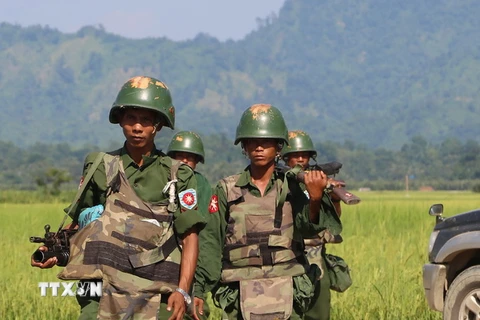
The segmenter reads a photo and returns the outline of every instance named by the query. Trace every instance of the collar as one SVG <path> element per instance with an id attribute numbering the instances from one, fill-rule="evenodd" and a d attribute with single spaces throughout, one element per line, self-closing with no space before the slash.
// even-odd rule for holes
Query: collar
<path id="1" fill-rule="evenodd" d="M 164 155 L 161 151 L 156 148 L 155 144 L 154 144 L 150 153 L 150 156 L 142 155 L 143 161 L 143 167 L 145 167 L 153 163 L 158 157 Z M 130 166 L 138 167 L 138 166 L 130 156 L 128 153 L 126 146 L 126 141 L 120 151 L 120 159 L 122 160 L 124 168 L 126 168 Z"/>
<path id="2" fill-rule="evenodd" d="M 241 188 L 242 187 L 250 186 L 256 188 L 258 188 L 252 183 L 250 171 L 250 166 L 249 164 L 240 175 L 235 185 L 236 186 Z M 267 186 L 267 190 L 269 185 L 270 186 L 274 184 L 277 177 L 276 171 L 275 170 L 270 178 L 270 181 Z"/>

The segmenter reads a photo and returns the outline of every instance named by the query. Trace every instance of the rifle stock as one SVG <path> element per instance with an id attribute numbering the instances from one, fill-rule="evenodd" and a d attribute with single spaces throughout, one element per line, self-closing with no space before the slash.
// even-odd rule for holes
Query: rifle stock
<path id="1" fill-rule="evenodd" d="M 332 191 L 336 196 L 342 200 L 345 204 L 350 205 L 354 205 L 360 203 L 361 199 L 355 195 L 346 190 L 345 188 L 341 187 L 334 187 Z"/>

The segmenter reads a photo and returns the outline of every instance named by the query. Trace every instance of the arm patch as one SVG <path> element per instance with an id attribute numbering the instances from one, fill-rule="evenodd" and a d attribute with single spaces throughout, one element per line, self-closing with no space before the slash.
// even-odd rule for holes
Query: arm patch
<path id="1" fill-rule="evenodd" d="M 196 190 L 194 189 L 188 189 L 179 193 L 179 197 L 180 205 L 185 208 L 189 210 L 190 210 L 196 207 L 197 203 L 197 197 Z"/>

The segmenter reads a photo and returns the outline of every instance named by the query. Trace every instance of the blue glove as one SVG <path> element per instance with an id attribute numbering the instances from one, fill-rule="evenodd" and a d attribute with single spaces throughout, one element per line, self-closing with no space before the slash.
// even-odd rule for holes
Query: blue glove
<path id="1" fill-rule="evenodd" d="M 99 205 L 84 209 L 80 214 L 78 218 L 79 229 L 81 229 L 91 222 L 99 218 L 103 212 L 105 210 L 104 209 L 103 205 Z"/>

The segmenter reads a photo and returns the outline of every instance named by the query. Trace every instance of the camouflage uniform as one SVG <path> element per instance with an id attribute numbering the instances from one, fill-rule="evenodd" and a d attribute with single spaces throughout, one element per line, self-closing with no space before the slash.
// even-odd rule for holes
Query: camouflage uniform
<path id="1" fill-rule="evenodd" d="M 198 231 L 204 226 L 205 220 L 197 210 L 196 179 L 191 168 L 167 156 L 154 147 L 153 138 L 160 125 L 174 129 L 175 111 L 169 90 L 163 82 L 150 77 L 133 77 L 122 86 L 110 110 L 109 121 L 114 124 L 120 123 L 124 114 L 133 116 L 129 109 L 147 109 L 156 117 L 128 118 L 122 126 L 127 140 L 123 148 L 105 155 L 86 186 L 85 191 L 72 212 L 72 217 L 75 222 L 83 209 L 103 204 L 105 209 L 99 218 L 89 223 L 72 237 L 69 263 L 59 275 L 60 279 L 103 280 L 102 299 L 77 297 L 82 311 L 79 319 L 166 319 L 173 313 L 166 311 L 168 297 L 179 285 L 182 236 L 195 226 Z M 146 137 L 148 145 L 152 144 L 152 149 L 148 156 L 143 153 L 140 167 L 126 150 L 133 145 L 125 130 L 131 130 L 131 121 L 150 130 Z M 84 167 L 84 177 L 92 166 L 97 153 L 87 155 Z"/>
<path id="2" fill-rule="evenodd" d="M 310 222 L 310 202 L 304 195 L 293 172 L 283 173 L 273 170 L 274 160 L 272 148 L 278 151 L 284 143 L 288 143 L 286 126 L 281 112 L 276 108 L 267 104 L 257 104 L 252 106 L 243 113 L 236 132 L 235 145 L 240 142 L 250 144 L 246 149 L 258 148 L 264 142 L 269 148 L 263 160 L 252 162 L 242 173 L 220 180 L 212 197 L 209 208 L 211 215 L 206 230 L 200 234 L 200 241 L 208 241 L 209 245 L 206 250 L 200 251 L 200 256 L 208 257 L 197 268 L 194 290 L 196 296 L 203 298 L 205 293 L 212 290 L 214 301 L 224 312 L 227 319 L 265 320 L 270 319 L 302 319 L 304 313 L 308 308 L 314 293 L 314 284 L 320 276 L 320 270 L 317 265 L 309 265 L 304 253 L 303 236 L 315 237 L 327 228 L 340 229 L 339 221 L 331 218 L 326 212 L 335 212 L 330 202 L 319 202 L 318 223 Z M 263 194 L 252 180 L 251 170 L 270 170 L 271 176 L 261 176 L 262 182 L 266 184 Z"/>
<path id="3" fill-rule="evenodd" d="M 222 266 L 222 255 L 226 243 L 228 222 L 230 218 L 230 208 L 233 202 L 229 202 L 223 184 L 219 183 L 216 188 L 210 207 L 211 216 L 205 229 L 200 234 L 201 241 L 209 244 L 200 251 L 200 257 L 209 257 L 197 265 L 196 281 L 194 288 L 194 294 L 198 297 L 205 299 L 205 293 L 211 291 L 221 278 L 223 283 L 214 289 L 214 301 L 225 310 L 228 315 L 228 319 L 242 319 L 239 303 L 239 279 L 230 282 L 234 277 L 235 269 L 231 269 L 221 276 L 222 270 L 227 268 L 224 257 Z M 301 189 L 292 180 L 290 194 L 284 206 L 290 207 L 290 218 L 294 225 L 294 238 L 301 242 L 303 234 L 313 236 L 325 229 L 325 225 L 331 225 L 339 229 L 338 220 L 331 220 L 332 215 L 325 214 L 334 210 L 330 203 L 325 201 L 322 206 L 319 224 L 309 223 L 309 211 L 308 202 Z M 263 202 L 258 189 L 251 181 L 248 167 L 241 175 L 230 177 L 224 180 L 238 179 L 235 184 L 247 197 L 256 197 Z M 297 280 L 305 280 L 303 276 L 307 270 L 313 273 L 303 255 L 294 258 L 294 263 L 282 266 L 289 268 L 285 275 L 292 274 L 294 278 L 293 284 L 301 283 Z M 276 187 L 278 181 L 284 179 L 280 175 L 275 174 L 272 178 L 266 189 L 264 197 L 269 196 L 274 198 L 277 192 Z M 292 304 L 294 308 L 290 319 L 300 319 L 303 312 L 299 303 Z M 268 272 L 263 272 L 258 266 L 251 270 L 257 270 L 261 275 L 253 277 L 260 279 L 268 276 Z M 304 288 L 295 288 L 294 293 L 300 292 Z M 272 211 L 276 211 L 274 207 L 270 206 Z M 285 218 L 289 214 L 285 212 Z M 249 243 L 248 237 L 245 242 Z M 253 271 L 248 273 L 252 275 Z M 244 201 L 236 199 L 240 202 Z"/>
<path id="4" fill-rule="evenodd" d="M 144 165 L 140 169 L 130 157 L 124 148 L 111 153 L 117 155 L 122 164 L 123 177 L 125 178 L 123 191 L 118 193 L 123 194 L 133 193 L 129 198 L 129 203 L 133 204 L 133 208 L 127 208 L 126 212 L 132 211 L 134 206 L 147 211 L 155 211 L 151 204 L 157 204 L 168 201 L 168 196 L 161 191 L 171 178 L 172 159 L 156 149 L 152 150 L 151 156 L 144 156 Z M 169 262 L 159 263 L 155 269 L 143 267 L 146 273 L 132 279 L 140 286 L 149 285 L 151 290 L 155 293 L 158 305 L 162 302 L 161 310 L 167 315 L 165 297 L 158 295 L 159 292 L 172 292 L 174 288 L 173 284 L 178 281 L 179 269 L 174 267 L 169 270 L 174 273 L 173 277 L 164 277 L 169 274 L 164 265 Z M 107 199 L 113 195 L 109 193 L 109 186 L 113 183 L 107 183 L 107 175 L 104 161 L 102 161 L 87 186 L 84 195 L 79 202 L 76 213 L 85 208 L 100 204 L 106 205 L 106 212 L 109 206 Z M 173 214 L 173 221 L 176 232 L 180 235 L 195 225 L 204 223 L 204 219 L 200 215 L 196 207 L 188 209 L 179 206 Z M 195 190 L 197 186 L 192 170 L 187 165 L 180 165 L 176 174 L 177 182 L 177 193 L 191 189 Z M 99 299 L 76 296 L 82 308 L 80 319 L 97 319 Z M 101 218 L 89 225 L 74 237 L 84 237 L 95 234 L 109 225 L 108 221 L 109 217 L 104 214 Z M 80 277 L 76 274 L 82 261 L 76 265 L 71 261 L 59 276 L 63 279 L 89 279 L 86 275 Z M 139 238 L 156 237 L 146 231 L 156 232 L 151 225 L 146 225 L 149 227 L 144 229 L 133 228 L 129 233 L 132 237 Z M 91 279 L 97 278 L 107 271 L 99 272 L 97 266 L 105 263 L 105 261 L 98 261 L 98 260 L 87 262 L 93 267 Z M 100 319 L 117 319 L 113 310 L 100 310 Z M 84 168 L 84 174 L 87 172 L 96 157 L 97 153 L 87 155 Z M 147 309 L 141 310 L 146 319 L 156 318 L 157 308 L 148 313 Z M 125 228 L 128 228 L 128 221 L 132 220 L 131 216 L 120 218 L 123 213 L 118 211 L 111 215 L 119 219 L 125 218 Z M 110 251 L 128 245 L 124 239 L 119 239 L 117 246 L 111 247 Z M 179 259 L 179 248 L 175 245 L 169 257 Z M 119 314 L 138 311 L 139 310 L 125 311 L 129 306 L 121 306 L 115 311 Z M 115 273 L 117 267 L 109 266 L 109 274 Z M 145 249 L 130 250 L 127 254 L 131 256 L 134 251 L 145 251 Z M 138 296 L 131 299 L 147 300 L 147 298 Z M 138 198 L 135 203 L 131 201 L 135 194 Z M 109 297 L 115 296 L 115 293 L 111 290 Z M 161 264 L 165 270 L 158 270 Z M 153 250 L 154 246 L 144 245 Z M 110 202 L 111 208 L 115 206 Z M 84 241 L 78 240 L 80 244 Z M 169 238 L 166 234 L 164 238 Z M 71 242 L 75 242 L 73 237 Z"/>

